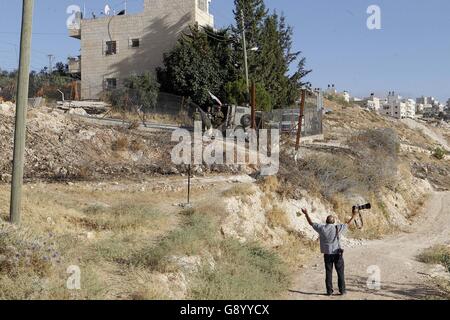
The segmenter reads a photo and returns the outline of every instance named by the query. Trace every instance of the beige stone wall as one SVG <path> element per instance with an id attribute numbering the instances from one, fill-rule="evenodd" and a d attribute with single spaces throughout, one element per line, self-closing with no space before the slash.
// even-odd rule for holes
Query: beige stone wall
<path id="1" fill-rule="evenodd" d="M 98 98 L 103 89 L 105 80 L 109 78 L 116 78 L 119 86 L 122 80 L 132 73 L 139 73 L 145 71 L 154 71 L 156 67 L 161 66 L 164 53 L 170 51 L 175 44 L 181 32 L 187 29 L 189 25 L 194 23 L 199 19 L 196 0 L 144 0 L 144 12 L 136 15 L 116 16 L 82 20 L 81 29 L 82 82 L 81 94 L 83 99 L 94 99 Z M 117 55 L 105 55 L 106 41 L 117 41 Z M 130 40 L 137 37 L 140 41 L 140 48 L 131 48 Z M 200 25 L 208 22 L 206 17 L 202 16 Z"/>

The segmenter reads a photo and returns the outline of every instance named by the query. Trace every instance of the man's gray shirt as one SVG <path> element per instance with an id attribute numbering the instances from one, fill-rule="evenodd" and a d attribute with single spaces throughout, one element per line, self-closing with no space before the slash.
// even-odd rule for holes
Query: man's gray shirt
<path id="1" fill-rule="evenodd" d="M 337 224 L 339 225 L 331 224 L 322 224 L 314 223 L 313 226 L 314 230 L 319 233 L 320 239 L 320 249 L 323 254 L 337 254 L 339 249 L 341 248 L 336 232 L 336 225 L 340 236 L 345 233 L 348 229 L 348 225 L 344 224 Z"/>

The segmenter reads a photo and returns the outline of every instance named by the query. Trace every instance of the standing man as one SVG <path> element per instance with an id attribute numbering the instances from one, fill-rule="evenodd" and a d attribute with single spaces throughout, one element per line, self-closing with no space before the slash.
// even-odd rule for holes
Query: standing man
<path id="1" fill-rule="evenodd" d="M 343 251 L 340 244 L 340 236 L 348 230 L 348 226 L 355 218 L 358 212 L 353 207 L 351 219 L 345 224 L 335 224 L 335 217 L 331 215 L 327 217 L 326 224 L 313 223 L 306 209 L 301 209 L 309 224 L 320 236 L 320 245 L 321 253 L 324 254 L 324 258 L 326 273 L 326 285 L 327 295 L 330 296 L 333 294 L 333 284 L 332 280 L 333 272 L 333 266 L 335 267 L 338 275 L 338 283 L 340 294 L 345 296 L 346 292 L 345 278 L 344 271 L 344 264 Z"/>

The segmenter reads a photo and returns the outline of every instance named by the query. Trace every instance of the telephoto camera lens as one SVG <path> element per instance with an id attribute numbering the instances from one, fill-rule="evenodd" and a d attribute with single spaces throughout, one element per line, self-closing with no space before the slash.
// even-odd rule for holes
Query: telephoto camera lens
<path id="1" fill-rule="evenodd" d="M 366 203 L 368 204 L 357 206 L 353 206 L 353 210 L 357 209 L 358 210 L 367 210 L 371 209 L 371 205 L 370 203 Z"/>

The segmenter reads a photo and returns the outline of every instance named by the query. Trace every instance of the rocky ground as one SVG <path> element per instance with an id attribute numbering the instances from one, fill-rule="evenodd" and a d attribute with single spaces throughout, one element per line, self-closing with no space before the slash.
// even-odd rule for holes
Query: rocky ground
<path id="1" fill-rule="evenodd" d="M 139 179 L 143 176 L 166 175 L 180 174 L 187 171 L 187 167 L 177 167 L 173 165 L 170 156 L 171 150 L 176 143 L 171 142 L 171 133 L 166 131 L 145 131 L 92 124 L 72 115 L 64 113 L 56 109 L 41 108 L 41 109 L 29 111 L 27 123 L 26 158 L 24 175 L 26 181 L 34 181 L 38 180 L 53 181 L 106 180 L 124 178 L 132 178 Z M 2 182 L 9 182 L 11 177 L 13 146 L 13 131 L 14 125 L 13 108 L 6 104 L 0 110 L 0 134 L 2 138 L 0 142 L 0 174 Z M 195 174 L 203 174 L 213 172 L 227 172 L 234 173 L 238 172 L 240 168 L 221 166 L 198 166 L 193 168 Z"/>

